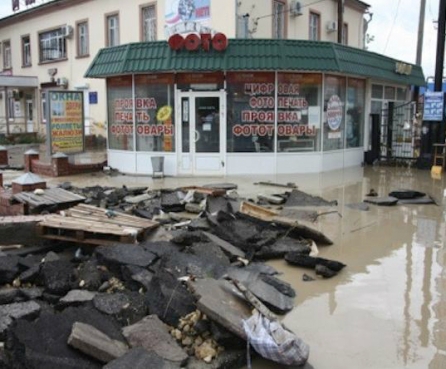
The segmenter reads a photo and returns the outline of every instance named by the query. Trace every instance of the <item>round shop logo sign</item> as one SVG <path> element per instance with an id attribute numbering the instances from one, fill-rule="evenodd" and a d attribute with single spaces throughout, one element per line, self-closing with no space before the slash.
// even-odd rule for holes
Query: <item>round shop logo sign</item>
<path id="1" fill-rule="evenodd" d="M 343 115 L 343 104 L 340 98 L 336 95 L 332 95 L 329 100 L 327 106 L 327 122 L 330 129 L 334 131 L 339 129 L 340 126 L 342 121 Z"/>

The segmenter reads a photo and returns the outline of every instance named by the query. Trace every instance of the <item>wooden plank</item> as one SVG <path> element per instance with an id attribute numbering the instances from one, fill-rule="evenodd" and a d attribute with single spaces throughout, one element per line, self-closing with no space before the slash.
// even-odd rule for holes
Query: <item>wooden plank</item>
<path id="1" fill-rule="evenodd" d="M 179 188 L 183 191 L 192 191 L 213 196 L 221 196 L 226 194 L 226 189 L 210 188 L 195 186 L 187 186 Z"/>
<path id="2" fill-rule="evenodd" d="M 280 215 L 277 211 L 271 210 L 264 207 L 260 206 L 247 202 L 243 201 L 240 206 L 240 212 L 244 214 L 249 215 L 262 220 L 268 221 L 272 221 L 273 217 Z"/>
<path id="3" fill-rule="evenodd" d="M 96 222 L 90 222 L 86 221 L 80 222 L 76 220 L 64 219 L 63 217 L 55 219 L 48 219 L 44 221 L 39 223 L 39 225 L 48 227 L 61 229 L 82 230 L 86 230 L 94 233 L 109 234 L 126 235 L 135 233 L 139 233 L 142 229 L 131 227 L 126 227 L 106 225 Z"/>
<path id="4" fill-rule="evenodd" d="M 72 208 L 63 212 L 70 217 L 77 218 L 85 219 L 86 218 L 113 224 L 124 224 L 135 225 L 141 227 L 152 227 L 158 225 L 158 223 L 151 220 L 134 217 L 132 218 L 122 217 L 117 213 L 114 217 L 109 217 L 104 214 L 96 214 L 90 211 L 86 211 L 74 208 Z"/>
<path id="5" fill-rule="evenodd" d="M 61 236 L 57 235 L 43 234 L 45 235 L 41 236 L 47 239 L 51 239 L 63 241 L 75 242 L 79 243 L 95 245 L 104 246 L 115 244 L 116 242 L 129 243 L 133 243 L 134 241 L 135 240 L 130 241 L 126 240 L 115 240 L 103 239 L 89 238 L 85 238 L 82 240 L 73 239 L 72 237 Z"/>

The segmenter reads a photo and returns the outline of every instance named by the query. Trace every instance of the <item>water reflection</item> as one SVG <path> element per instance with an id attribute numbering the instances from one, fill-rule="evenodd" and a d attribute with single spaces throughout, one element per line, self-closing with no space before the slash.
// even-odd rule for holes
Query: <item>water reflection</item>
<path id="1" fill-rule="evenodd" d="M 285 317 L 284 323 L 311 346 L 310 363 L 317 369 L 356 368 L 428 368 L 433 369 L 446 368 L 446 273 L 443 269 L 446 260 L 445 251 L 445 206 L 439 201 L 440 206 L 430 205 L 407 205 L 388 208 L 371 206 L 370 212 L 362 212 L 344 207 L 349 203 L 361 201 L 370 188 L 374 188 L 380 195 L 387 195 L 390 191 L 403 188 L 423 191 L 442 200 L 444 188 L 430 178 L 427 171 L 387 168 L 367 168 L 363 181 L 325 188 L 316 193 L 330 200 L 338 198 L 342 219 L 321 219 L 317 229 L 330 232 L 335 242 L 334 246 L 320 249 L 321 256 L 336 259 L 344 262 L 349 266 L 334 279 L 304 283 L 301 279 L 303 272 L 278 262 L 272 264 L 284 272 L 283 279 L 292 284 L 298 293 L 295 309 Z M 267 369 L 281 367 L 259 360 L 255 368 Z"/>

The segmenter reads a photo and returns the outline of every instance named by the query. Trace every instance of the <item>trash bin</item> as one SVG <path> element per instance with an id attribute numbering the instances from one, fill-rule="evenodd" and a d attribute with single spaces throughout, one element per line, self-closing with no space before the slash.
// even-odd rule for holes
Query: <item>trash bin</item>
<path id="1" fill-rule="evenodd" d="M 157 157 L 151 157 L 152 168 L 153 172 L 153 177 L 159 176 L 160 177 L 164 177 L 164 157 L 159 156 Z"/>

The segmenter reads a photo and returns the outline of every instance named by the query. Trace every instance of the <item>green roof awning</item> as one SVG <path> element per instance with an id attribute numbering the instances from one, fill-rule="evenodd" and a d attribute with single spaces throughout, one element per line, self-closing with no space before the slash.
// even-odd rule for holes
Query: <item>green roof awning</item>
<path id="1" fill-rule="evenodd" d="M 166 41 L 132 43 L 115 47 L 101 49 L 98 53 L 85 74 L 86 78 L 102 78 L 120 75 L 133 74 L 193 71 L 197 72 L 214 71 L 277 71 L 324 72 L 339 73 L 376 79 L 406 85 L 425 86 L 425 80 L 421 66 L 401 62 L 411 66 L 410 74 L 401 74 L 396 72 L 396 65 L 401 61 L 372 52 L 335 43 L 300 40 L 256 39 L 230 39 L 228 47 L 224 52 L 199 50 L 191 52 L 186 50 L 176 51 L 171 50 Z"/>

